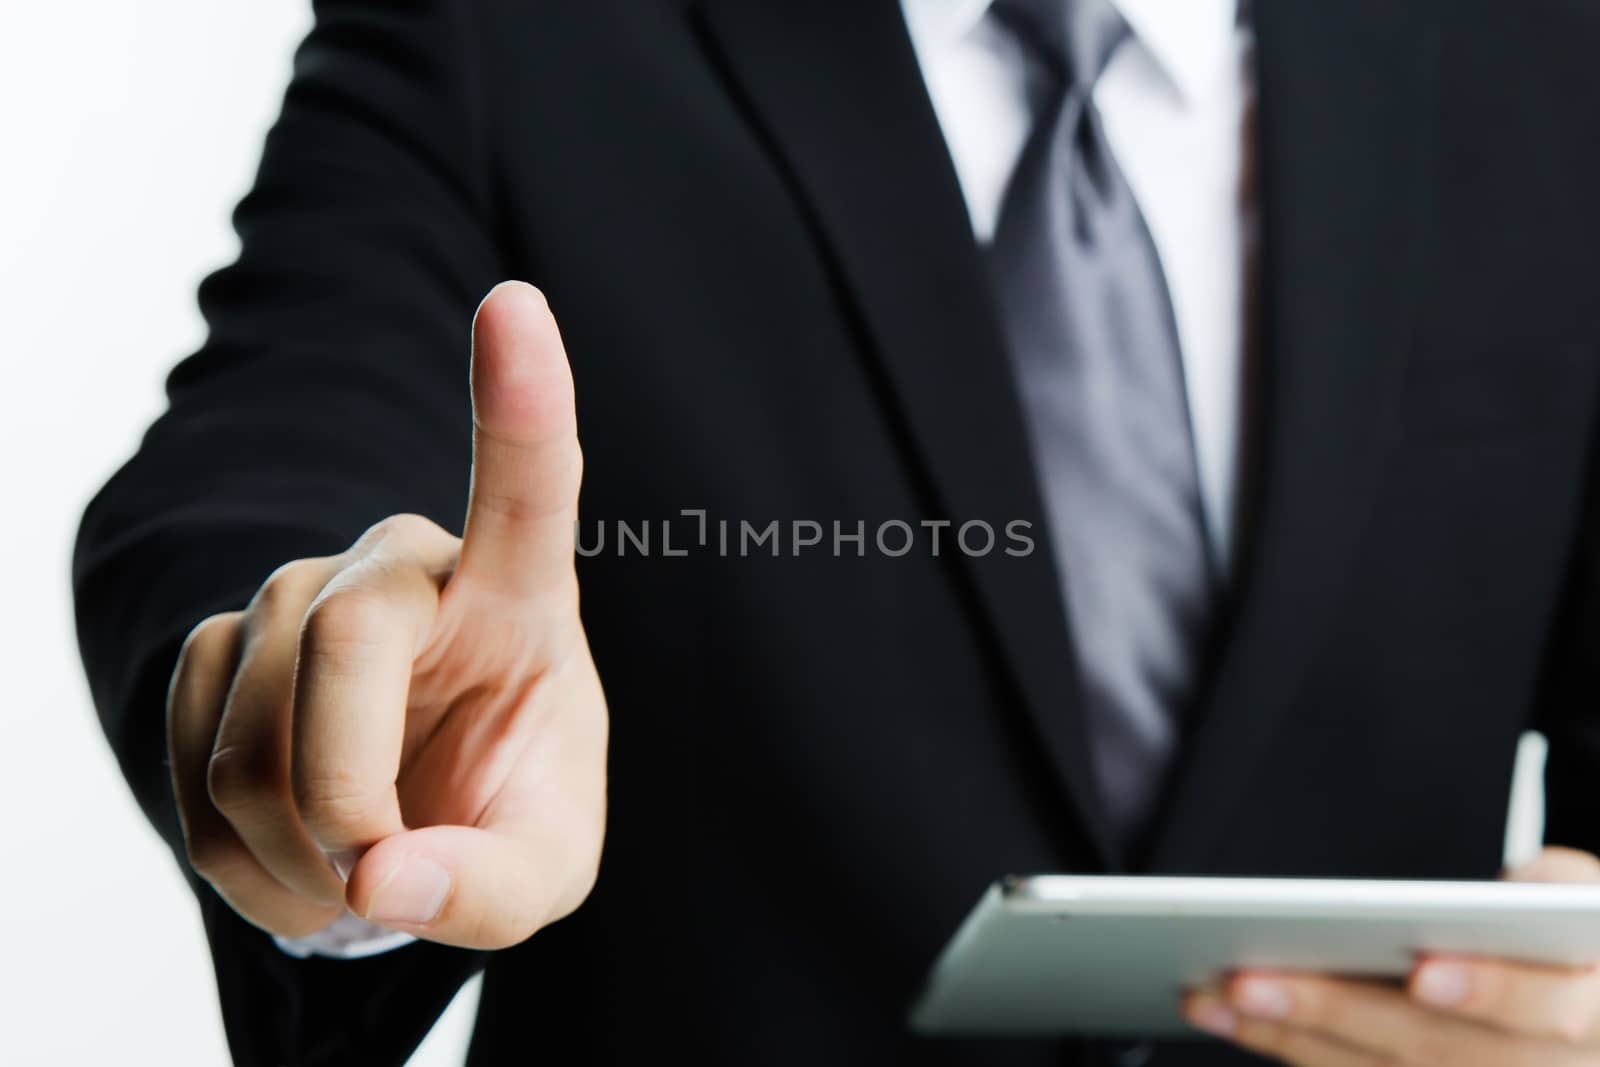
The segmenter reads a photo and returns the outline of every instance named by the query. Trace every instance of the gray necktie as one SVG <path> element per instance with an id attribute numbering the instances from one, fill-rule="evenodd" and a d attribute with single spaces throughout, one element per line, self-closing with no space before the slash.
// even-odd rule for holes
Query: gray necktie
<path id="1" fill-rule="evenodd" d="M 1192 692 L 1215 593 L 1173 312 L 1156 249 L 1136 203 L 1110 152 L 1089 91 L 1129 27 L 1106 0 L 996 0 L 995 11 L 1053 76 L 1035 109 L 1036 126 L 1006 194 L 990 260 L 1032 444 L 1083 682 L 1093 761 L 1113 839 L 1133 849 L 1149 824 Z"/>

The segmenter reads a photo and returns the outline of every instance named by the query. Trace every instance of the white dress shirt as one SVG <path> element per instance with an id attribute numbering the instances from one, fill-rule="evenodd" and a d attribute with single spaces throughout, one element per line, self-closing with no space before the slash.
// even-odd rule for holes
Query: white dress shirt
<path id="1" fill-rule="evenodd" d="M 1208 538 L 1224 571 L 1231 558 L 1233 518 L 1241 437 L 1247 286 L 1257 211 L 1249 168 L 1254 93 L 1250 29 L 1237 18 L 1239 0 L 1111 0 L 1134 31 L 1113 55 L 1092 93 L 1110 145 L 1150 229 L 1171 294 L 1183 362 Z M 980 242 L 991 240 L 1007 184 L 1033 126 L 1027 90 L 1028 58 L 1023 46 L 991 12 L 990 0 L 901 0 L 911 37 Z"/>
<path id="2" fill-rule="evenodd" d="M 1253 95 L 1250 30 L 1237 19 L 1238 0 L 1112 0 L 1134 31 L 1111 58 L 1092 94 L 1114 155 L 1143 213 L 1166 275 L 1182 354 L 1208 537 L 1224 569 L 1231 558 L 1233 515 L 1241 439 L 1249 273 L 1255 236 L 1256 206 L 1250 168 Z M 989 10 L 992 0 L 901 0 L 910 35 L 962 188 L 975 235 L 985 245 L 992 237 L 1007 184 L 1033 126 L 1028 95 L 1029 60 L 1020 44 Z M 351 958 L 385 951 L 414 940 L 348 915 L 323 931 L 298 940 L 277 939 L 286 953 Z"/>

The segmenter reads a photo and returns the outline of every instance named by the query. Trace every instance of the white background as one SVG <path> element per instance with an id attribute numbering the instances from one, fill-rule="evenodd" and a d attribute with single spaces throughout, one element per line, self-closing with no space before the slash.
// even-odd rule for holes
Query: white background
<path id="1" fill-rule="evenodd" d="M 288 72 L 290 51 L 309 23 L 305 0 L 57 0 L 8 4 L 0 23 L 0 495 L 12 511 L 0 516 L 0 679 L 0 1006 L 0 1064 L 225 1064 L 226 1058 L 208 962 L 194 906 L 168 854 L 132 804 L 92 714 L 74 652 L 67 581 L 72 532 L 85 499 L 135 446 L 139 432 L 159 410 L 164 370 L 203 340 L 192 292 L 199 278 L 235 254 L 227 213 L 247 185 Z M 440 1024 L 415 1063 L 459 1063 L 473 1005 L 470 989 Z M 1512 851 L 1526 852 L 1537 831 L 1537 779 L 1524 773 Z M 1524 765 L 1535 770 L 1540 750 L 1533 744 Z"/>
<path id="2" fill-rule="evenodd" d="M 288 75 L 291 49 L 310 23 L 307 0 L 49 0 L 0 4 L 0 501 L 0 679 L 0 1065 L 222 1065 L 228 1062 L 198 914 L 171 858 L 132 802 L 97 726 L 75 655 L 68 592 L 69 555 L 77 517 L 89 495 L 134 448 L 143 428 L 161 409 L 164 371 L 203 340 L 193 293 L 198 280 L 237 251 L 227 214 L 247 186 Z M 471 992 L 457 1002 L 413 1063 L 460 1064 L 473 1008 Z"/>

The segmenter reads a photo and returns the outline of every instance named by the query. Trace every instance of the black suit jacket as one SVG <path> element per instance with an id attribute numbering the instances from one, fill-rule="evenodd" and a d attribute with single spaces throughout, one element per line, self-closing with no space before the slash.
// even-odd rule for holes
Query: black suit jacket
<path id="1" fill-rule="evenodd" d="M 422 944 L 364 962 L 293 961 L 200 888 L 234 1055 L 249 1064 L 400 1060 L 469 972 L 486 969 L 473 1063 L 632 1064 L 679 1051 L 704 1064 L 1053 1064 L 1116 1061 L 1120 1046 L 914 1040 L 903 1019 L 929 963 L 986 884 L 1004 872 L 1085 871 L 1482 877 L 1496 874 L 1515 740 L 1534 723 L 1550 732 L 1550 839 L 1600 848 L 1592 783 L 1600 769 L 1600 522 L 1590 474 L 1600 353 L 1600 14 L 1587 0 L 1269 1 L 1256 4 L 1263 228 L 1260 376 L 1241 562 L 1205 692 L 1153 841 L 1126 856 L 1106 847 L 1093 803 L 1068 634 L 1049 555 L 851 554 L 583 559 L 584 615 L 613 711 L 611 821 L 599 887 L 576 916 L 492 957 Z M 207 613 L 238 607 L 279 562 L 339 550 L 382 515 L 413 510 L 458 529 L 470 470 L 466 330 L 477 299 L 499 278 L 525 277 L 547 290 L 572 354 L 586 460 L 585 521 L 655 522 L 703 507 L 713 521 L 1044 520 L 1006 357 L 953 170 L 894 0 L 584 0 L 324 0 L 238 224 L 244 251 L 200 293 L 211 339 L 170 377 L 171 408 L 87 512 L 76 563 L 82 647 L 105 726 L 140 801 L 176 846 L 162 742 L 164 685 L 183 634 Z M 1152 1063 L 1244 1063 L 1218 1044 L 1160 1048 Z"/>

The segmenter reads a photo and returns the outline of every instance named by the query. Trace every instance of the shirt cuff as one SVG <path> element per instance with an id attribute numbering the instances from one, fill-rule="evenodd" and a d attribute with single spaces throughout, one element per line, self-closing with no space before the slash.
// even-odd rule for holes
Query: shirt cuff
<path id="1" fill-rule="evenodd" d="M 323 929 L 301 938 L 273 937 L 277 947 L 286 954 L 299 959 L 315 956 L 339 959 L 356 959 L 381 954 L 409 944 L 417 939 L 412 935 L 389 929 L 364 919 L 350 912 L 346 912 Z"/>

